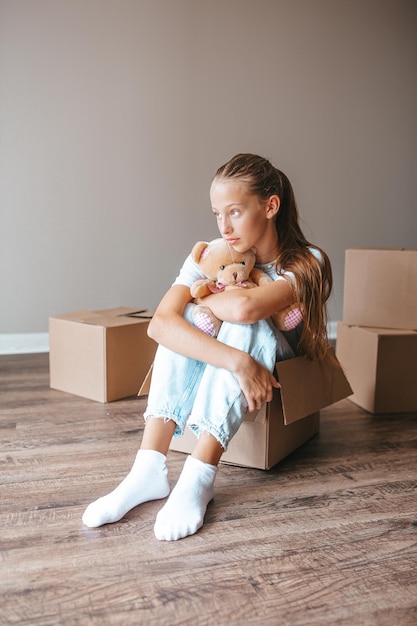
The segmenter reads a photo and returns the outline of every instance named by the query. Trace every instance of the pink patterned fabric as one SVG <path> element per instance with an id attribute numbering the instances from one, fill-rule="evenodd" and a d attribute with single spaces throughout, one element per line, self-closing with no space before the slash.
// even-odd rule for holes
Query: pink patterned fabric
<path id="1" fill-rule="evenodd" d="M 295 328 L 302 322 L 303 318 L 300 309 L 296 308 L 289 311 L 285 317 L 284 324 L 286 330 L 291 330 Z"/>
<path id="2" fill-rule="evenodd" d="M 208 335 L 214 337 L 216 332 L 215 328 L 211 319 L 204 313 L 200 313 L 195 316 L 194 321 L 195 326 L 203 332 Z"/>

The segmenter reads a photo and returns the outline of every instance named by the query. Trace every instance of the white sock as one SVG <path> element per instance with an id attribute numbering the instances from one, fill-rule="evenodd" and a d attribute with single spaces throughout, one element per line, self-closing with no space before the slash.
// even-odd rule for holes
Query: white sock
<path id="1" fill-rule="evenodd" d="M 152 450 L 139 450 L 131 470 L 122 482 L 109 494 L 91 503 L 85 511 L 82 517 L 83 523 L 89 527 L 97 527 L 101 525 L 118 521 L 130 510 L 141 503 L 166 497 L 170 490 L 167 477 L 166 456 L 159 452 Z"/>
<path id="2" fill-rule="evenodd" d="M 193 534 L 203 525 L 204 518 L 208 503 L 212 500 L 214 493 L 214 482 L 217 472 L 217 467 L 203 462 L 191 456 L 188 456 L 178 481 L 166 503 L 157 515 L 154 530 L 155 536 L 160 540 L 177 540 Z"/>

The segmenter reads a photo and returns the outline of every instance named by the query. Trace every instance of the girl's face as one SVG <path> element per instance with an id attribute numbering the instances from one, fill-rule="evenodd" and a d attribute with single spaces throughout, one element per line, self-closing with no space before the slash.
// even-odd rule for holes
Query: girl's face
<path id="1" fill-rule="evenodd" d="M 244 182 L 221 179 L 215 179 L 211 185 L 210 196 L 213 213 L 215 215 L 221 236 L 238 252 L 245 252 L 255 246 L 260 255 L 272 244 L 277 245 L 277 237 L 273 218 L 277 213 L 279 206 L 279 199 L 276 195 L 266 200 L 262 200 L 256 195 L 249 193 Z"/>

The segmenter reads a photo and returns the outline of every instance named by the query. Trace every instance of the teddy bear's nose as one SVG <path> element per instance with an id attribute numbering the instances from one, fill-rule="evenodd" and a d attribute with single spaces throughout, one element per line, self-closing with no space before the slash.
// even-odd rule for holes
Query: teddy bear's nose
<path id="1" fill-rule="evenodd" d="M 233 277 L 236 281 L 237 277 L 237 272 L 233 272 Z"/>

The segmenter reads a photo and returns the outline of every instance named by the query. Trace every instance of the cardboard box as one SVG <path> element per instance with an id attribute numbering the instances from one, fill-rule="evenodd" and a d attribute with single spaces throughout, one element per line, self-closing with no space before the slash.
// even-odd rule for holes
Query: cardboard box
<path id="1" fill-rule="evenodd" d="M 337 331 L 336 354 L 349 379 L 354 393 L 349 399 L 371 413 L 397 413 L 417 411 L 417 386 L 416 382 L 417 362 L 417 332 L 393 329 L 352 326 L 339 322 Z"/>
<path id="2" fill-rule="evenodd" d="M 149 311 L 123 307 L 114 309 L 95 311 L 81 310 L 49 318 L 50 359 L 50 387 L 101 402 L 109 402 L 136 394 L 142 383 L 153 361 L 157 345 L 147 334 L 147 328 L 152 315 Z"/>
<path id="3" fill-rule="evenodd" d="M 417 249 L 389 249 L 375 248 L 373 249 L 346 249 L 345 260 L 343 322 L 350 325 L 402 329 L 417 329 Z"/>
<path id="4" fill-rule="evenodd" d="M 276 363 L 276 372 L 282 388 L 274 391 L 273 401 L 266 404 L 258 414 L 248 414 L 223 456 L 221 461 L 233 464 L 261 469 L 269 469 L 309 439 L 319 431 L 319 410 L 351 394 L 352 390 L 340 366 L 329 358 L 322 362 L 310 361 L 303 357 L 299 357 L 290 360 Z M 196 437 L 187 427 L 183 436 L 172 440 L 170 450 L 190 453 L 196 444 Z M 150 380 L 150 373 L 139 392 L 140 396 L 148 393 Z"/>

